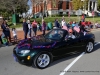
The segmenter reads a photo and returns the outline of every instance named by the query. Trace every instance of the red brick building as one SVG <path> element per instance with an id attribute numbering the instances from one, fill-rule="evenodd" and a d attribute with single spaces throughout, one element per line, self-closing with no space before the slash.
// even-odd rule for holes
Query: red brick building
<path id="1" fill-rule="evenodd" d="M 47 11 L 48 15 L 62 14 L 68 14 L 68 12 L 72 10 L 72 0 L 68 0 L 62 1 L 64 0 L 60 1 L 62 0 L 49 0 L 46 7 L 45 8 Z M 44 4 L 42 3 L 34 6 L 33 7 L 33 13 L 36 14 L 37 14 L 44 11 Z"/>
<path id="2" fill-rule="evenodd" d="M 70 14 L 74 14 L 75 13 L 76 14 L 78 12 L 73 10 L 72 1 L 74 0 L 46 0 L 48 1 L 45 7 L 44 6 L 44 5 L 42 2 L 40 5 L 40 3 L 34 6 L 33 7 L 33 14 L 35 14 L 39 16 L 44 10 L 44 8 L 47 10 L 44 12 L 48 13 L 48 15 L 62 14 L 67 14 L 67 16 L 70 12 Z M 88 3 L 88 9 L 84 9 L 84 8 L 80 10 L 83 10 L 81 14 L 83 13 L 86 14 L 88 13 L 89 16 L 93 16 L 92 15 L 91 11 L 97 11 L 97 0 L 89 0 Z M 84 1 L 86 0 L 82 0 L 80 1 Z M 85 5 L 84 7 L 86 7 Z"/>

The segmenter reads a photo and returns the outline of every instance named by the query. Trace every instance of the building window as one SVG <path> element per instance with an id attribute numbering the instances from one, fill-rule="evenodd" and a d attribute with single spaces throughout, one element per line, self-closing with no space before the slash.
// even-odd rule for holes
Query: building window
<path id="1" fill-rule="evenodd" d="M 93 2 L 93 11 L 95 8 L 95 2 Z"/>
<path id="2" fill-rule="evenodd" d="M 66 1 L 66 9 L 69 9 L 69 1 Z"/>
<path id="3" fill-rule="evenodd" d="M 59 15 L 62 16 L 63 14 L 63 12 L 59 12 Z"/>
<path id="4" fill-rule="evenodd" d="M 63 1 L 59 1 L 58 4 L 58 9 L 62 9 L 62 7 Z"/>
<path id="5" fill-rule="evenodd" d="M 92 1 L 90 1 L 90 11 L 92 11 Z"/>

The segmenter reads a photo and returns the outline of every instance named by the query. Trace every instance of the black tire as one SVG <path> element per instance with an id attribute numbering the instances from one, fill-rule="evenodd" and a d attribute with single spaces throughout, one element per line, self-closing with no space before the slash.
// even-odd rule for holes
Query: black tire
<path id="1" fill-rule="evenodd" d="M 87 53 L 91 53 L 93 51 L 94 47 L 94 42 L 90 41 L 86 44 L 86 51 Z"/>
<path id="2" fill-rule="evenodd" d="M 43 69 L 49 66 L 52 60 L 51 55 L 49 53 L 43 52 L 41 53 L 39 53 L 33 60 L 32 67 L 34 65 L 36 67 L 40 69 Z"/>

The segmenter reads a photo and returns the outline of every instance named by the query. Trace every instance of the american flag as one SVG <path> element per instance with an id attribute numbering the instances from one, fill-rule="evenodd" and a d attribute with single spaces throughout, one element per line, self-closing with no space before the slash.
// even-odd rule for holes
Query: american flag
<path id="1" fill-rule="evenodd" d="M 75 26 L 74 29 L 76 31 L 79 33 L 80 32 L 80 28 L 77 26 Z"/>
<path id="2" fill-rule="evenodd" d="M 66 25 L 65 25 L 61 28 L 67 30 L 68 32 L 68 29 Z"/>

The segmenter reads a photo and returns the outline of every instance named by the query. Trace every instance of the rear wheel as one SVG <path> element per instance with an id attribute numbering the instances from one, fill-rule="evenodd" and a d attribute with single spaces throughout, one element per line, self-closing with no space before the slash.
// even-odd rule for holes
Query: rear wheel
<path id="1" fill-rule="evenodd" d="M 87 53 L 91 53 L 93 51 L 94 47 L 94 43 L 92 42 L 88 42 L 86 46 L 86 51 Z"/>
<path id="2" fill-rule="evenodd" d="M 43 69 L 47 67 L 48 67 L 51 62 L 51 57 L 49 53 L 41 53 L 35 57 L 33 61 L 33 64 L 38 68 Z"/>

